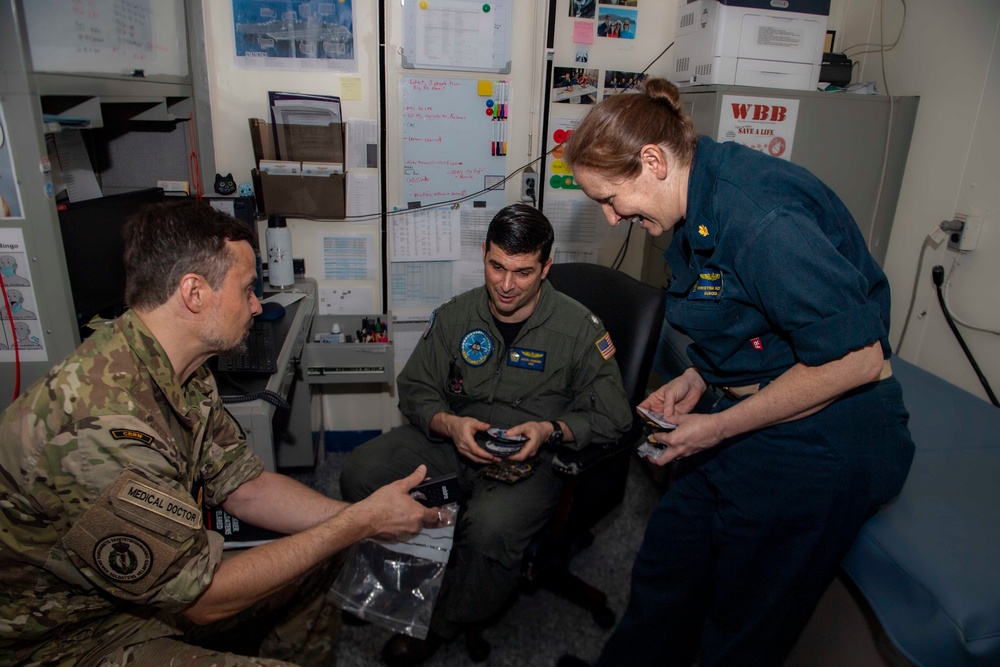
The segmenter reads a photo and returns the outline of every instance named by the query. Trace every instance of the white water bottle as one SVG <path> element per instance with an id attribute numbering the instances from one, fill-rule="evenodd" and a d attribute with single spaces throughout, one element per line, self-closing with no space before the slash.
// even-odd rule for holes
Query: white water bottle
<path id="1" fill-rule="evenodd" d="M 292 256 L 291 235 L 284 216 L 273 214 L 268 217 L 268 224 L 265 234 L 268 262 L 268 282 L 272 288 L 282 288 L 290 286 L 294 283 L 294 273 Z"/>

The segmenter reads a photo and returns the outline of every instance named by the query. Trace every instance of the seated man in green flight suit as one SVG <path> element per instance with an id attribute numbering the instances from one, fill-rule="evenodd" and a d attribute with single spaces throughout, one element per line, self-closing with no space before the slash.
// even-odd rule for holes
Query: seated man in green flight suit
<path id="1" fill-rule="evenodd" d="M 521 203 L 503 208 L 491 221 L 483 248 L 485 285 L 461 294 L 437 309 L 398 380 L 399 408 L 410 422 L 357 448 L 345 463 L 340 485 L 345 498 L 356 502 L 386 483 L 402 478 L 418 464 L 426 464 L 430 477 L 456 473 L 463 498 L 451 559 L 435 608 L 426 641 L 398 634 L 385 645 L 383 657 L 389 665 L 416 665 L 469 626 L 481 623 L 496 613 L 516 588 L 524 549 L 553 513 L 562 485 L 551 467 L 552 443 L 583 447 L 594 441 L 612 441 L 624 434 L 632 423 L 632 410 L 623 387 L 611 339 L 600 320 L 577 302 L 559 292 L 546 282 L 554 236 L 551 224 L 539 211 Z M 490 429 L 506 429 L 507 437 L 524 439 L 519 451 L 506 458 L 511 464 L 530 464 L 532 474 L 512 483 L 481 474 L 502 460 L 481 438 Z"/>

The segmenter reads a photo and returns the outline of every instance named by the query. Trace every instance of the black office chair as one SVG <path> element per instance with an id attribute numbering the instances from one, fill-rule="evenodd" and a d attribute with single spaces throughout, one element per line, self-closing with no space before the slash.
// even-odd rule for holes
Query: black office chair
<path id="1" fill-rule="evenodd" d="M 631 430 L 616 442 L 593 443 L 580 451 L 562 447 L 553 461 L 556 470 L 567 478 L 563 493 L 552 520 L 532 541 L 522 563 L 522 582 L 528 589 L 543 587 L 590 611 L 596 623 L 603 628 L 612 628 L 616 619 L 604 593 L 571 573 L 568 566 L 572 557 L 593 542 L 591 528 L 623 500 L 631 457 L 639 441 L 642 425 L 634 418 Z M 583 263 L 567 263 L 552 265 L 547 278 L 553 287 L 583 304 L 602 320 L 613 340 L 625 390 L 633 407 L 645 398 L 647 381 L 659 340 L 664 311 L 664 293 L 659 289 L 634 279 L 625 273 L 599 265 Z M 470 656 L 477 661 L 485 659 L 490 647 L 477 631 L 466 636 Z"/>

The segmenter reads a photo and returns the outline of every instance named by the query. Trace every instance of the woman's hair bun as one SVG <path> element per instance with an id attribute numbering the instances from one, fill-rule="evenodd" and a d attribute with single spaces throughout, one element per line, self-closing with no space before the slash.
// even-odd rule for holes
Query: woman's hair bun
<path id="1" fill-rule="evenodd" d="M 675 112 L 680 113 L 682 110 L 679 90 L 675 84 L 663 78 L 653 78 L 647 80 L 644 84 L 644 90 L 645 94 L 655 101 L 669 105 Z"/>

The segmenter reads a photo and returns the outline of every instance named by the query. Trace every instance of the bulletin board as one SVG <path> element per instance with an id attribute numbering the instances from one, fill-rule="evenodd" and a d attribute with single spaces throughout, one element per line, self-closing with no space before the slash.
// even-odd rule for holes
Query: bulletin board
<path id="1" fill-rule="evenodd" d="M 513 20 L 513 0 L 494 0 L 490 2 L 479 0 L 414 0 L 403 5 L 404 35 L 401 65 L 405 68 L 510 73 Z"/>
<path id="2" fill-rule="evenodd" d="M 401 81 L 401 110 L 403 209 L 426 205 L 462 198 L 484 190 L 462 206 L 478 206 L 497 210 L 505 204 L 506 157 L 503 153 L 507 128 L 506 96 L 509 85 L 506 81 L 423 77 L 403 77 Z"/>
<path id="3" fill-rule="evenodd" d="M 32 0 L 23 3 L 28 30 L 33 69 L 38 72 L 128 74 L 141 69 L 146 76 L 157 75 L 188 76 L 189 72 L 184 4 L 183 0 L 90 0 L 86 2 L 67 2 L 63 0 Z"/>

